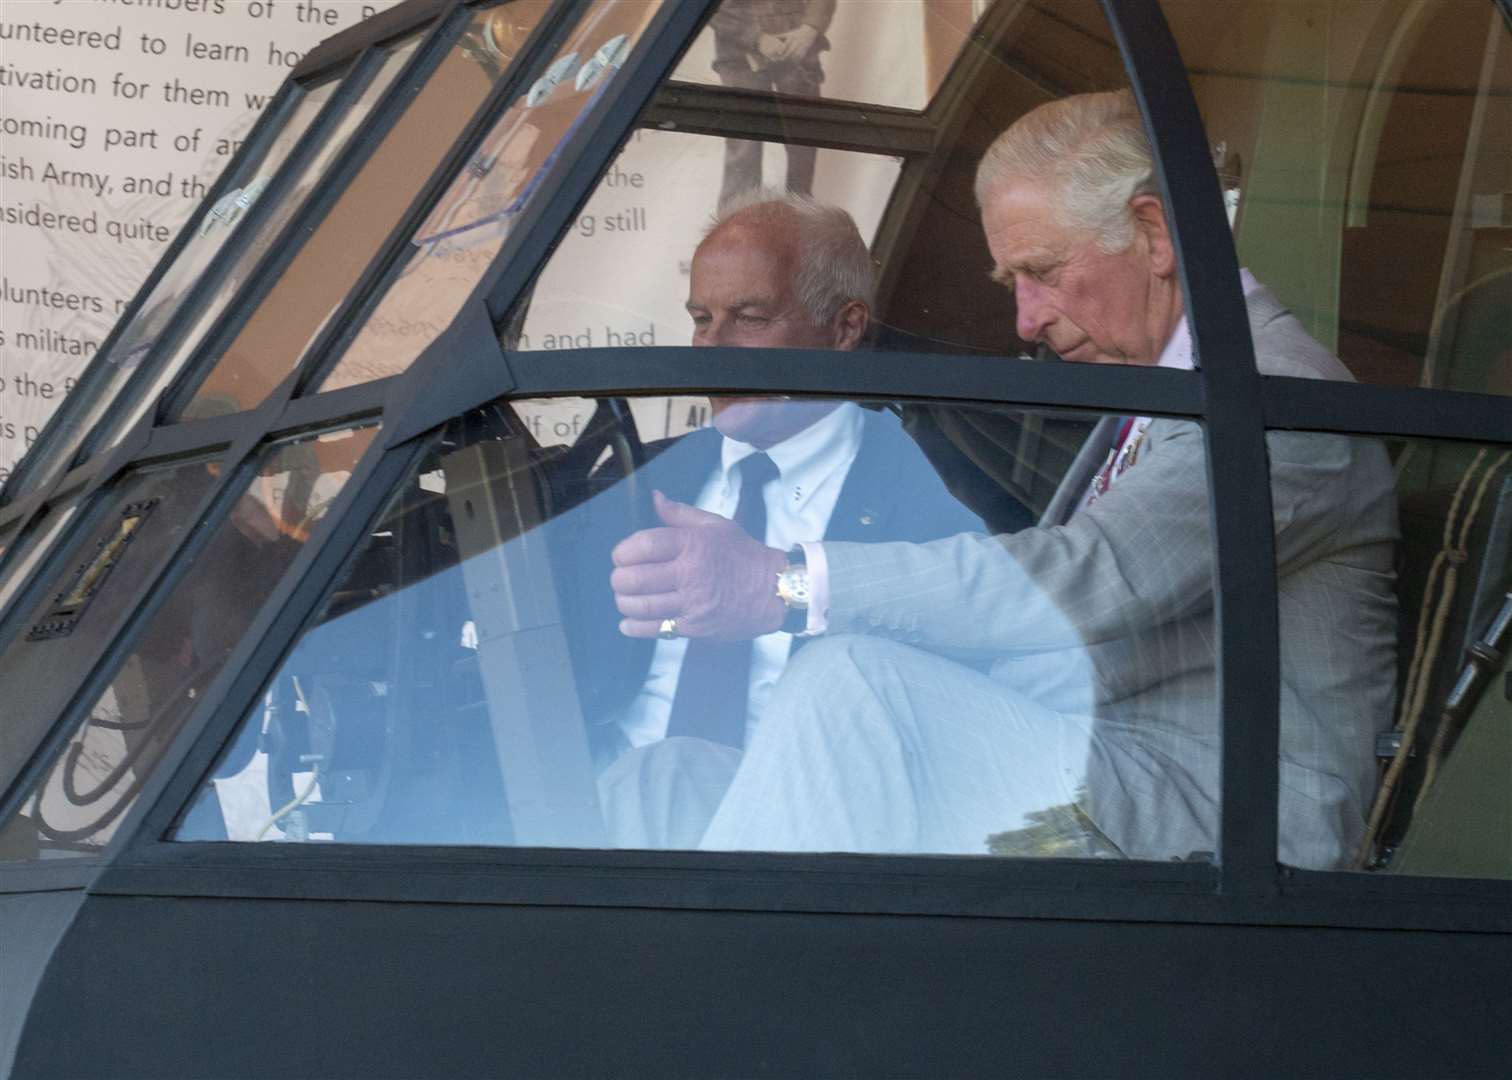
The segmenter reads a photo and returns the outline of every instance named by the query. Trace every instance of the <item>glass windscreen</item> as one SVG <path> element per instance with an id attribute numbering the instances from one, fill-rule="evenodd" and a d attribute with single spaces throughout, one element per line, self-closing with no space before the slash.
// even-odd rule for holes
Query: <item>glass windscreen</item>
<path id="1" fill-rule="evenodd" d="M 424 36 L 416 33 L 391 45 L 368 82 L 277 202 L 196 315 L 190 328 L 176 343 L 168 360 L 158 368 L 148 387 L 132 401 L 119 419 L 111 421 L 117 434 L 128 433 L 141 416 L 154 407 L 160 394 L 180 373 L 258 267 L 284 229 L 334 163 L 416 51 Z"/>
<path id="2" fill-rule="evenodd" d="M 733 222 L 746 228 L 729 230 L 768 250 L 776 260 L 847 262 L 846 290 L 867 300 L 869 340 L 880 350 L 1046 355 L 1071 336 L 1019 318 L 1013 296 L 990 279 L 997 260 L 988 246 L 974 185 L 978 164 L 993 141 L 1033 108 L 1087 91 L 1117 90 L 1127 82 L 1117 45 L 1096 2 L 1075 0 L 1057 5 L 1001 4 L 983 18 L 977 37 L 959 42 L 960 60 L 943 73 L 927 128 L 841 101 L 730 100 L 693 94 L 674 82 L 662 88 L 628 141 L 504 328 L 504 345 L 515 350 L 681 345 L 689 341 L 688 305 L 701 241 Z M 778 8 L 797 19 L 805 8 L 832 8 L 837 28 L 843 17 L 871 20 L 862 30 L 918 57 L 918 13 L 946 5 L 730 4 L 719 15 Z M 746 217 L 754 203 L 812 199 L 804 243 L 782 244 L 789 230 L 765 210 Z M 905 68 L 877 63 L 869 50 L 864 68 L 879 84 L 902 79 Z M 803 293 L 810 308 L 828 314 L 823 281 Z M 838 235 L 855 229 L 870 265 L 851 265 L 854 241 Z M 956 5 L 957 25 L 968 27 L 976 16 Z M 709 62 L 688 54 L 677 74 Z M 844 44 L 835 37 L 832 62 L 838 68 Z M 1046 175 L 1038 165 L 1019 169 L 1036 180 Z M 838 211 L 854 224 L 821 221 Z"/>
<path id="3" fill-rule="evenodd" d="M 604 93 L 661 4 L 640 0 L 606 0 L 589 6 L 538 80 L 521 91 L 414 234 L 409 260 L 320 389 L 333 389 L 402 372 L 447 327 L 488 268 L 556 160 L 561 147 Z"/>
<path id="4" fill-rule="evenodd" d="M 298 365 L 303 355 L 354 286 L 498 80 L 508 68 L 510 57 L 483 43 L 493 39 L 494 11 L 477 11 L 460 37 L 389 131 L 217 361 L 194 398 L 224 400 L 246 409 L 258 403 Z M 538 18 L 543 5 L 529 2 L 519 5 L 529 27 Z"/>
<path id="5" fill-rule="evenodd" d="M 690 200 L 691 192 L 718 189 L 724 139 L 644 128 L 635 134 L 564 237 L 539 278 L 522 321 L 508 343 L 522 351 L 601 347 L 634 347 L 687 344 L 692 327 L 687 312 L 692 256 L 713 211 L 713 205 Z M 872 242 L 886 202 L 897 181 L 902 163 L 891 157 L 826 149 L 815 151 L 822 166 L 817 196 L 851 209 L 862 238 Z"/>
<path id="6" fill-rule="evenodd" d="M 15 536 L 8 534 L 0 542 L 0 595 L 0 614 L 4 613 L 12 598 L 61 534 L 77 508 L 76 497 L 70 497 L 48 508 L 41 520 L 31 524 L 24 535 Z"/>
<path id="7" fill-rule="evenodd" d="M 130 613 L 143 586 L 162 569 L 168 555 L 197 520 L 201 502 L 215 483 L 220 464 L 213 460 L 198 460 L 174 465 L 145 468 L 128 473 L 115 486 L 95 522 L 77 538 L 46 589 L 16 625 L 13 612 L 9 639 L 0 655 L 0 684 L 5 686 L 4 723 L 0 723 L 0 789 L 8 786 L 120 629 L 121 618 Z"/>
<path id="8" fill-rule="evenodd" d="M 1016 410 L 988 405 L 739 396 L 709 400 L 712 426 L 668 439 L 632 418 L 662 414 L 665 399 L 500 402 L 450 425 L 403 484 L 254 705 L 178 831 L 178 839 L 969 854 L 1023 857 L 1207 858 L 1216 846 L 1219 750 L 1211 551 L 1202 429 L 1192 421 Z M 551 444 L 532 433 L 562 425 L 570 433 Z"/>
<path id="9" fill-rule="evenodd" d="M 1512 395 L 1512 37 L 1505 15 L 1491 0 L 1433 0 L 1405 5 L 1382 0 L 1343 0 L 1306 4 L 1274 0 L 1218 5 L 1195 0 L 1161 0 L 1188 68 L 1229 203 L 1241 261 L 1280 296 L 1314 337 L 1335 351 L 1358 381 Z"/>
<path id="10" fill-rule="evenodd" d="M 1279 433 L 1271 438 L 1324 450 L 1311 456 L 1320 499 L 1329 501 L 1330 542 L 1339 550 L 1310 596 L 1299 592 L 1290 599 L 1298 618 L 1289 626 L 1283 618 L 1283 685 L 1328 686 L 1358 704 L 1321 719 L 1318 738 L 1347 737 L 1372 753 L 1363 758 L 1365 834 L 1356 840 L 1349 867 L 1407 874 L 1512 879 L 1512 690 L 1507 659 L 1512 655 L 1512 446 L 1401 439 L 1354 439 Z M 1349 635 L 1333 638 L 1318 634 L 1309 623 L 1341 600 L 1356 608 Z M 1370 679 L 1350 685 L 1337 675 L 1340 670 L 1370 671 Z M 1279 504 L 1287 481 L 1273 462 L 1273 484 Z M 1292 710 L 1293 723 L 1312 721 Z"/>
<path id="11" fill-rule="evenodd" d="M 827 98 L 917 110 L 928 105 L 961 52 L 975 23 L 991 5 L 990 0 L 893 0 L 885 5 L 865 0 L 724 0 L 675 71 L 675 79 L 798 98 Z"/>
<path id="12" fill-rule="evenodd" d="M 96 853 L 106 845 L 160 759 L 288 567 L 343 486 L 378 429 L 369 427 L 283 443 L 270 450 L 251 482 L 163 605 L 153 614 L 108 688 L 99 696 L 48 771 L 33 785 L 22 809 L 0 828 L 0 859 L 31 859 Z"/>
<path id="13" fill-rule="evenodd" d="M 252 154 L 228 183 L 226 193 L 214 204 L 205 207 L 194 223 L 190 237 L 100 363 L 97 376 L 80 388 L 81 401 L 70 402 L 59 426 L 30 452 L 37 460 L 15 495 L 46 485 L 67 469 L 82 442 L 101 420 L 125 382 L 149 354 L 190 289 L 199 282 L 211 259 L 233 234 L 338 87 L 339 79 L 333 77 L 300 93 L 284 121 L 260 154 Z"/>

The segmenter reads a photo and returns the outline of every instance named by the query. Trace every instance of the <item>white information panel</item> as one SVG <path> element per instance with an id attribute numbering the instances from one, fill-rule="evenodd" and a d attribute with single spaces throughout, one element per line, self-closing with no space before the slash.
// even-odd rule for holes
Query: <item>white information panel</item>
<path id="1" fill-rule="evenodd" d="M 6 0 L 0 7 L 0 362 L 0 481 L 9 473 L 85 366 L 192 210 L 198 205 L 286 74 L 320 41 L 398 0 Z"/>

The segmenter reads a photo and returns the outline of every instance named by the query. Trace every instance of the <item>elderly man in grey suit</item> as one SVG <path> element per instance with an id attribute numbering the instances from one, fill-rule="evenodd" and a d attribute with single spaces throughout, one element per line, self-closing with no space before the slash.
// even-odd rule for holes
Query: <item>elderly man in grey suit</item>
<path id="1" fill-rule="evenodd" d="M 1202 431 L 1194 422 L 1129 417 L 1085 456 L 1103 464 L 1067 485 L 1055 518 L 1010 536 L 961 535 L 925 544 L 813 544 L 797 572 L 779 552 L 734 543 L 699 567 L 672 563 L 646 575 L 664 587 L 621 598 L 639 618 L 674 617 L 685 597 L 664 585 L 735 565 L 806 577 L 807 632 L 818 637 L 788 670 L 702 843 L 708 849 L 987 853 L 990 836 L 1025 832 L 1068 810 L 1084 827 L 1052 849 L 1061 854 L 1169 859 L 1217 849 L 1220 745 L 1212 552 Z M 1394 689 L 1395 625 L 1392 561 L 1397 529 L 1392 475 L 1383 449 L 1375 441 L 1277 432 L 1270 437 L 1282 650 L 1280 856 L 1293 866 L 1337 867 L 1359 841 L 1373 781 L 1373 735 L 1388 722 Z M 1015 292 L 1019 333 L 1071 361 L 1193 366 L 1176 258 L 1140 115 L 1127 92 L 1064 98 L 1028 113 L 995 142 L 979 167 L 977 193 L 996 278 Z M 1244 287 L 1259 365 L 1268 374 L 1347 380 L 1344 367 L 1246 273 Z M 728 637 L 765 631 L 782 620 L 787 602 L 755 587 L 745 596 L 732 586 L 700 631 Z"/>

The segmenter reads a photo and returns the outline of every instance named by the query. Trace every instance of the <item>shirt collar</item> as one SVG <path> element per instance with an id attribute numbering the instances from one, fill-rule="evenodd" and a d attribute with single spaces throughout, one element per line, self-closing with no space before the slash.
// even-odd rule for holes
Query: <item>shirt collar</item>
<path id="1" fill-rule="evenodd" d="M 792 492 L 791 507 L 800 512 L 836 469 L 851 464 L 859 450 L 864 422 L 860 407 L 851 402 L 845 402 L 810 426 L 765 451 L 779 469 L 781 483 Z M 732 472 L 741 461 L 757 451 L 756 447 L 726 437 L 722 440 L 721 459 L 722 479 L 729 484 Z"/>
<path id="2" fill-rule="evenodd" d="M 1157 361 L 1157 366 L 1182 370 L 1193 370 L 1195 366 L 1193 361 L 1191 333 L 1186 315 L 1183 315 Z M 1261 285 L 1248 269 L 1240 268 L 1240 279 L 1244 297 L 1250 296 Z"/>

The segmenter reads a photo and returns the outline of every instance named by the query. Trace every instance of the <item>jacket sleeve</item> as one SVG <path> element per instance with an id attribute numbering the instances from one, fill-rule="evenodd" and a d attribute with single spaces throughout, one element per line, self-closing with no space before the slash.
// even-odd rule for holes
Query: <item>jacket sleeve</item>
<path id="1" fill-rule="evenodd" d="M 825 544 L 829 573 L 828 631 L 872 633 L 939 649 L 1004 652 L 1058 649 L 1123 637 L 1139 628 L 1179 618 L 1210 605 L 1213 562 L 1203 436 L 1199 426 L 1183 420 L 1152 423 L 1144 458 L 1108 492 L 1064 526 L 1027 529 L 1011 535 L 962 534 L 925 544 Z"/>
<path id="2" fill-rule="evenodd" d="M 1211 608 L 1215 566 L 1203 432 L 1197 424 L 1185 421 L 1154 421 L 1144 457 L 1107 492 L 1061 527 L 1028 529 L 1010 536 L 957 535 L 925 545 L 826 545 L 830 599 L 829 630 L 880 634 L 930 647 L 1017 652 L 1070 647 L 1113 640 Z M 1393 487 L 1383 448 L 1372 440 L 1274 431 L 1267 437 L 1278 572 L 1283 576 L 1323 558 L 1347 558 L 1350 547 L 1388 550 L 1394 536 Z"/>

